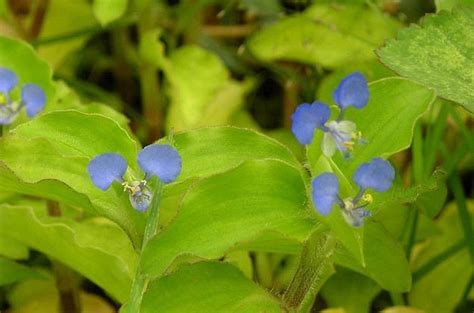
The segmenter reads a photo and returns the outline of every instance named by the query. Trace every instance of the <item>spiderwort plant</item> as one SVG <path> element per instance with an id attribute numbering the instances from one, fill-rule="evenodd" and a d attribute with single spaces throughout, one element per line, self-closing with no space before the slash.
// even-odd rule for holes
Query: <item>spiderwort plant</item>
<path id="1" fill-rule="evenodd" d="M 16 118 L 23 107 L 25 107 L 26 113 L 29 118 L 33 117 L 42 111 L 46 102 L 46 96 L 43 90 L 38 85 L 31 83 L 24 84 L 21 89 L 21 95 L 19 100 L 14 100 L 12 96 L 12 92 L 18 84 L 18 77 L 14 72 L 6 68 L 0 68 L 0 125 L 7 125 L 12 123 Z"/>
<path id="2" fill-rule="evenodd" d="M 347 222 L 356 227 L 361 226 L 365 218 L 370 216 L 370 212 L 364 208 L 373 201 L 372 195 L 366 191 L 369 189 L 379 192 L 386 192 L 391 186 L 395 177 L 395 170 L 389 162 L 380 158 L 373 158 L 370 162 L 360 165 L 355 172 L 353 176 L 354 182 L 358 185 L 359 189 L 358 193 L 353 197 L 342 199 L 339 194 L 339 183 L 337 177 L 332 173 L 327 172 L 315 177 L 312 181 L 312 199 L 317 211 L 322 215 L 326 216 L 330 213 L 334 204 L 340 207 Z"/>
<path id="3" fill-rule="evenodd" d="M 329 121 L 331 111 L 327 105 L 318 101 L 313 102 L 312 104 L 306 103 L 299 105 L 291 117 L 292 121 L 292 131 L 297 139 L 300 143 L 306 145 L 310 144 L 313 140 L 315 130 L 319 129 L 323 131 L 324 135 L 321 148 L 326 156 L 330 157 L 334 154 L 336 150 L 339 150 L 345 158 L 349 158 L 355 144 L 365 142 L 362 138 L 362 134 L 358 132 L 355 123 L 344 119 L 344 111 L 351 106 L 360 109 L 367 105 L 369 98 L 369 92 L 367 82 L 364 76 L 358 72 L 354 72 L 343 79 L 333 93 L 333 98 L 340 110 L 339 115 L 336 120 Z"/>
<path id="4" fill-rule="evenodd" d="M 90 177 L 95 186 L 105 191 L 111 186 L 114 181 L 121 183 L 125 191 L 129 193 L 129 197 L 132 207 L 141 212 L 145 211 L 149 206 L 152 200 L 153 194 L 148 184 L 153 176 L 157 176 L 162 183 L 171 183 L 177 178 L 181 170 L 181 158 L 177 151 L 171 146 L 167 144 L 152 144 L 141 150 L 138 155 L 138 164 L 145 174 L 144 178 L 140 180 L 124 181 L 124 175 L 127 169 L 127 164 L 124 158 L 120 155 L 116 153 L 110 153 L 100 154 L 90 161 L 87 169 Z"/>

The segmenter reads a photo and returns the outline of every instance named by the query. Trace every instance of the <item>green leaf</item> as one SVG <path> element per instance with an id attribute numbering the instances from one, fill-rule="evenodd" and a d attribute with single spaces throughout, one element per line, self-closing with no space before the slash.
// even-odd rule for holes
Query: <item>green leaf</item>
<path id="1" fill-rule="evenodd" d="M 76 0 L 72 1 L 54 0 L 49 0 L 47 9 L 41 27 L 39 38 L 34 42 L 38 47 L 38 52 L 39 56 L 48 62 L 52 67 L 57 68 L 62 65 L 68 55 L 82 46 L 89 37 L 87 31 L 98 27 L 98 23 L 92 11 L 92 8 L 88 0 Z"/>
<path id="2" fill-rule="evenodd" d="M 373 50 L 379 46 L 385 39 L 393 36 L 399 27 L 399 23 L 392 19 L 387 17 L 382 14 L 359 5 L 332 6 L 326 5 L 314 5 L 306 10 L 303 14 L 296 15 L 283 19 L 267 28 L 260 31 L 247 41 L 246 46 L 253 55 L 262 61 L 269 62 L 279 60 L 289 60 L 332 68 L 349 63 L 370 60 L 375 58 Z"/>
<path id="3" fill-rule="evenodd" d="M 452 202 L 443 212 L 437 222 L 437 226 L 440 228 L 441 232 L 438 236 L 434 236 L 426 245 L 422 246 L 416 255 L 413 264 L 415 281 L 412 289 L 409 294 L 409 299 L 411 304 L 428 312 L 434 311 L 442 313 L 453 312 L 460 300 L 472 276 L 472 267 L 467 247 L 464 243 L 464 234 L 460 219 L 456 209 L 456 204 Z M 459 243 L 461 243 L 461 249 L 452 250 L 454 252 L 443 256 L 440 260 L 439 256 Z M 471 223 L 474 224 L 474 204 L 471 200 L 468 205 L 471 216 Z M 423 275 L 418 274 L 423 271 Z"/>
<path id="4" fill-rule="evenodd" d="M 0 286 L 11 284 L 19 281 L 31 279 L 40 279 L 45 278 L 41 274 L 26 266 L 4 258 L 0 258 Z"/>
<path id="5" fill-rule="evenodd" d="M 84 209 L 93 214 L 105 216 L 123 226 L 136 244 L 143 227 L 144 217 L 130 206 L 127 195 L 123 193 L 118 193 L 112 188 L 105 192 L 99 189 L 93 185 L 87 172 L 87 163 L 97 154 L 109 152 L 117 152 L 124 156 L 129 165 L 129 174 L 137 177 L 136 157 L 138 148 L 137 144 L 124 129 L 119 126 L 115 121 L 97 114 L 87 114 L 74 111 L 56 111 L 44 115 L 18 127 L 9 134 L 1 139 L 0 152 L 0 184 L 5 186 L 5 190 L 45 197 L 77 207 Z M 60 188 L 55 190 L 53 186 Z"/>
<path id="6" fill-rule="evenodd" d="M 402 247 L 385 229 L 381 224 L 371 220 L 366 220 L 363 229 L 364 230 L 363 253 L 365 261 L 365 267 L 360 266 L 356 260 L 344 249 L 340 249 L 336 255 L 336 260 L 338 264 L 363 274 L 371 278 L 375 281 L 383 288 L 389 291 L 396 292 L 405 292 L 411 289 L 411 273 Z"/>
<path id="7" fill-rule="evenodd" d="M 396 40 L 392 40 L 377 52 L 382 62 L 396 72 L 403 76 L 411 79 L 435 90 L 438 96 L 460 103 L 470 112 L 474 112 L 474 91 L 473 87 L 474 77 L 472 70 L 474 66 L 474 31 L 474 10 L 467 7 L 449 12 L 444 11 L 434 16 L 430 16 L 424 19 L 420 26 L 413 26 L 401 31 Z"/>
<path id="8" fill-rule="evenodd" d="M 177 181 L 180 181 L 194 177 L 205 177 L 228 170 L 247 160 L 262 159 L 270 158 L 280 160 L 295 166 L 300 166 L 299 163 L 292 153 L 284 146 L 275 140 L 260 133 L 250 130 L 231 127 L 209 127 L 178 133 L 173 136 L 174 143 L 182 158 L 183 162 L 182 171 Z"/>
<path id="9" fill-rule="evenodd" d="M 372 280 L 356 272 L 351 271 L 344 268 L 337 268 L 336 274 L 329 278 L 329 279 L 321 291 L 322 295 L 329 307 L 340 308 L 344 308 L 346 313 L 368 313 L 373 299 L 380 291 L 380 287 Z"/>
<path id="10" fill-rule="evenodd" d="M 454 7 L 460 5 L 474 5 L 474 2 L 471 0 L 435 0 L 436 7 L 437 11 L 446 10 L 450 10 Z"/>
<path id="11" fill-rule="evenodd" d="M 128 1 L 126 0 L 93 0 L 93 10 L 94 14 L 101 24 L 104 25 L 109 23 L 121 17 L 125 13 L 127 9 Z"/>
<path id="12" fill-rule="evenodd" d="M 12 259 L 27 259 L 29 255 L 29 251 L 27 247 L 16 240 L 13 239 L 9 237 L 5 236 L 1 235 L 3 236 L 0 236 L 0 256 L 4 256 L 9 258 Z"/>
<path id="13" fill-rule="evenodd" d="M 40 86 L 46 94 L 46 106 L 48 106 L 53 99 L 55 94 L 55 88 L 52 81 L 52 73 L 48 64 L 39 58 L 31 46 L 22 41 L 3 37 L 0 37 L 0 67 L 5 67 L 15 72 L 18 78 L 18 85 L 17 89 L 20 90 L 21 86 L 26 83 L 34 83 Z M 24 112 L 21 117 L 26 119 Z"/>
<path id="14" fill-rule="evenodd" d="M 352 121 L 357 124 L 357 129 L 362 132 L 363 138 L 367 140 L 367 144 L 356 145 L 353 154 L 353 158 L 348 162 L 342 158 L 338 152 L 335 157 L 335 162 L 350 181 L 355 170 L 359 165 L 370 160 L 375 157 L 382 157 L 387 158 L 393 154 L 409 147 L 411 142 L 415 123 L 429 107 L 435 99 L 433 92 L 422 86 L 401 78 L 385 78 L 370 84 L 370 99 L 368 105 L 362 109 L 349 108 L 345 113 L 345 119 Z"/>
<path id="15" fill-rule="evenodd" d="M 199 126 L 229 124 L 233 115 L 237 113 L 244 103 L 244 97 L 253 87 L 254 83 L 251 79 L 240 83 L 230 78 L 230 73 L 218 56 L 202 48 L 195 46 L 186 46 L 173 52 L 168 59 L 160 62 L 169 84 L 168 92 L 171 98 L 171 106 L 167 118 L 167 128 L 178 130 Z M 163 57 L 158 53 L 158 58 Z"/>
<path id="16" fill-rule="evenodd" d="M 80 273 L 101 287 L 117 300 L 122 301 L 127 299 L 129 290 L 136 265 L 137 256 L 126 234 L 116 225 L 105 219 L 96 219 L 79 222 L 67 218 L 42 216 L 31 207 L 13 206 L 2 204 L 0 208 L 0 233 L 6 235 L 63 263 Z"/>
<path id="17" fill-rule="evenodd" d="M 141 312 L 146 313 L 156 312 L 157 308 L 164 313 L 180 313 L 185 312 L 190 313 L 213 312 L 244 312 L 248 313 L 273 312 L 281 312 L 277 301 L 247 278 L 237 269 L 233 266 L 225 263 L 202 262 L 186 266 L 171 274 L 163 277 L 151 283 L 143 299 Z"/>
<path id="18" fill-rule="evenodd" d="M 202 180 L 193 186 L 183 199 L 177 215 L 171 224 L 149 242 L 143 254 L 142 263 L 144 271 L 153 277 L 162 275 L 178 257 L 189 255 L 209 259 L 215 259 L 221 257 L 239 243 L 252 241 L 268 232 L 280 233 L 284 236 L 299 242 L 304 241 L 315 224 L 315 219 L 310 217 L 312 212 L 305 209 L 306 197 L 306 189 L 300 171 L 291 166 L 276 160 L 264 160 L 260 161 L 249 161 L 234 169 Z M 265 251 L 277 251 L 281 247 L 268 244 Z"/>

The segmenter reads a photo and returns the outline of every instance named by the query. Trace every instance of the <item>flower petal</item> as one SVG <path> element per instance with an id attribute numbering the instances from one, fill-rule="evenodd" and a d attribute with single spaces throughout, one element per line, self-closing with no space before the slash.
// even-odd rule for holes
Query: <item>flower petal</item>
<path id="1" fill-rule="evenodd" d="M 312 142 L 315 129 L 322 126 L 326 123 L 330 116 L 330 110 L 328 106 L 320 102 L 315 101 L 311 104 L 305 103 L 299 105 L 291 117 L 292 121 L 292 131 L 298 140 L 302 144 L 309 144 Z"/>
<path id="2" fill-rule="evenodd" d="M 369 91 L 367 82 L 364 76 L 359 72 L 355 72 L 345 77 L 340 83 L 336 89 L 333 94 L 333 98 L 337 105 L 343 110 L 349 106 L 353 106 L 359 109 L 367 105 L 369 98 Z"/>
<path id="3" fill-rule="evenodd" d="M 26 108 L 27 115 L 30 117 L 37 115 L 43 109 L 46 102 L 46 96 L 42 88 L 35 84 L 25 84 L 22 88 L 21 94 L 21 98 Z"/>
<path id="4" fill-rule="evenodd" d="M 107 190 L 114 181 L 121 181 L 124 174 L 127 168 L 127 164 L 125 160 L 121 155 L 114 153 L 106 153 L 97 156 L 89 162 L 87 169 L 90 177 L 95 186 L 103 190 Z"/>
<path id="5" fill-rule="evenodd" d="M 338 197 L 339 189 L 339 185 L 337 177 L 331 173 L 324 173 L 313 179 L 312 184 L 312 198 L 317 210 L 323 215 L 328 215 L 330 212 L 334 203 L 337 201 Z"/>
<path id="6" fill-rule="evenodd" d="M 391 186 L 395 177 L 395 171 L 391 164 L 387 161 L 380 158 L 373 158 L 370 163 L 365 163 L 359 166 L 354 174 L 353 179 L 360 188 L 365 189 L 370 188 L 379 192 L 383 192 L 389 189 Z"/>
<path id="7" fill-rule="evenodd" d="M 18 81 L 16 74 L 12 71 L 8 69 L 4 68 L 0 68 L 0 92 L 7 94 L 17 85 Z"/>
<path id="8" fill-rule="evenodd" d="M 181 158 L 177 151 L 172 146 L 165 144 L 153 144 L 144 148 L 138 155 L 138 163 L 144 172 L 150 175 L 158 176 L 161 181 L 165 183 L 169 183 L 175 180 L 181 171 Z"/>
<path id="9" fill-rule="evenodd" d="M 337 148 L 335 139 L 333 138 L 332 134 L 326 132 L 323 137 L 323 139 L 321 143 L 321 147 L 324 155 L 327 157 L 332 157 L 334 154 Z"/>

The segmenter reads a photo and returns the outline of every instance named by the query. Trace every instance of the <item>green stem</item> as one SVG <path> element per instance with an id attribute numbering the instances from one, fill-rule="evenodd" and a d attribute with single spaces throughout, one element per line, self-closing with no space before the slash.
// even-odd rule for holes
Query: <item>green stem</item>
<path id="1" fill-rule="evenodd" d="M 442 138 L 444 134 L 444 130 L 446 126 L 449 109 L 450 105 L 443 105 L 440 110 L 437 117 L 433 127 L 430 127 L 428 133 L 425 143 L 425 151 L 426 157 L 424 171 L 425 169 L 424 176 L 427 177 L 431 174 L 436 162 L 437 151 L 439 146 L 442 142 Z"/>
<path id="2" fill-rule="evenodd" d="M 61 263 L 54 260 L 51 260 L 53 270 L 55 278 L 59 296 L 59 312 L 64 313 L 81 313 L 81 304 L 79 295 L 79 291 L 77 279 L 74 272 L 66 266 Z"/>
<path id="3" fill-rule="evenodd" d="M 320 230 L 316 230 L 306 241 L 300 258 L 300 262 L 297 270 L 290 284 L 282 297 L 282 304 L 288 312 L 308 313 L 310 312 L 316 297 L 320 289 L 327 280 L 335 271 L 333 265 L 333 255 L 335 248 L 335 240 L 329 235 Z"/>
<path id="4" fill-rule="evenodd" d="M 140 254 L 140 259 L 143 254 L 145 248 L 150 240 L 156 235 L 158 227 L 160 201 L 163 187 L 163 183 L 158 180 L 153 191 L 153 198 L 149 210 L 149 214 L 146 225 Z M 140 262 L 137 267 L 134 280 L 131 289 L 128 303 L 123 306 L 120 312 L 123 313 L 136 313 L 140 312 L 140 308 L 144 293 L 146 290 L 150 279 L 143 273 Z"/>
<path id="5" fill-rule="evenodd" d="M 471 265 L 474 265 L 474 233 L 472 227 L 472 220 L 467 208 L 466 201 L 460 178 L 456 173 L 448 178 L 448 182 L 454 195 L 455 201 L 456 201 L 459 215 L 459 218 L 463 228 L 465 240 L 465 244 L 468 248 L 470 255 L 471 261 Z"/>

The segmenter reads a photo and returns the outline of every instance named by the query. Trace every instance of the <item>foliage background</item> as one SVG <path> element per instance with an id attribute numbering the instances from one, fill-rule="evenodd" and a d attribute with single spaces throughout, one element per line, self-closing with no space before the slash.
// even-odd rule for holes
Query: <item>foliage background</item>
<path id="1" fill-rule="evenodd" d="M 298 310 L 318 312 L 471 312 L 473 307 L 472 272 L 474 257 L 474 239 L 472 235 L 473 185 L 473 49 L 474 17 L 470 1 L 402 1 L 196 0 L 170 1 L 146 0 L 6 0 L 0 1 L 0 34 L 5 37 L 0 42 L 0 65 L 15 69 L 23 80 L 36 82 L 44 88 L 49 100 L 44 114 L 31 122 L 21 115 L 0 144 L 0 267 L 1 308 L 16 312 L 53 312 L 70 287 L 86 312 L 114 312 L 126 301 L 138 262 L 155 278 L 143 303 L 143 312 L 216 312 L 225 307 L 228 312 L 270 312 L 295 309 L 288 288 L 301 266 L 323 271 L 307 281 L 317 289 L 316 299 Z M 114 190 L 103 194 L 92 186 L 82 172 L 90 158 L 101 152 L 121 151 L 136 172 L 135 156 L 140 145 L 150 144 L 171 132 L 183 158 L 183 174 L 178 182 L 165 190 L 160 226 L 167 231 L 151 243 L 141 260 L 136 250 L 146 220 L 126 206 L 126 197 L 118 197 Z M 371 83 L 371 99 L 367 111 L 347 114 L 370 140 L 369 148 L 355 152 L 353 163 L 320 158 L 318 139 L 305 150 L 292 138 L 290 117 L 298 103 L 320 100 L 334 105 L 331 94 L 341 78 L 356 70 L 363 72 Z M 376 199 L 377 216 L 361 230 L 351 229 L 338 215 L 322 221 L 311 210 L 301 211 L 307 204 L 307 167 L 315 173 L 330 169 L 347 178 L 346 190 L 353 188 L 349 180 L 356 165 L 375 156 L 389 157 L 398 170 L 397 184 L 389 194 Z M 330 241 L 306 241 L 319 225 L 325 225 L 343 248 L 335 251 Z M 309 246 L 321 257 L 300 263 Z M 232 215 L 222 206 L 232 194 Z M 205 128 L 224 125 L 250 129 Z M 258 214 L 249 215 L 248 208 L 258 208 Z M 210 242 L 199 238 L 216 238 Z"/>

